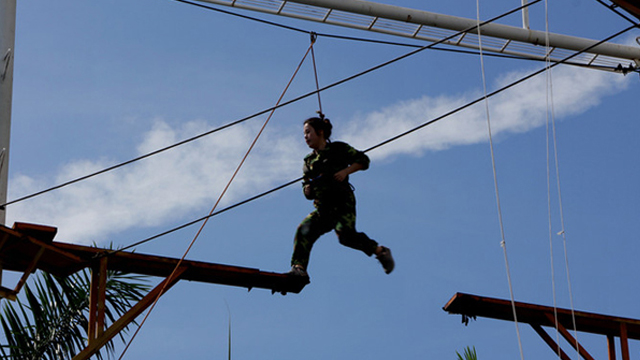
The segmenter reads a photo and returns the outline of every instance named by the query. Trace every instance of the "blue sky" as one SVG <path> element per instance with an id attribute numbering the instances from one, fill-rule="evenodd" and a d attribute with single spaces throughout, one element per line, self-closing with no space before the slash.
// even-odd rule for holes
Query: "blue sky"
<path id="1" fill-rule="evenodd" d="M 332 233 L 321 238 L 314 248 L 309 269 L 312 282 L 301 294 L 282 296 L 265 291 L 183 282 L 165 294 L 124 357 L 129 359 L 226 358 L 228 320 L 232 319 L 233 359 L 453 358 L 467 346 L 475 346 L 480 359 L 512 359 L 520 356 L 514 323 L 481 318 L 467 326 L 440 309 L 457 291 L 508 299 L 509 289 L 499 226 L 484 104 L 480 104 L 371 153 L 372 168 L 352 176 L 358 200 L 358 228 L 392 249 L 398 268 L 388 276 L 374 259 L 340 245 Z M 135 157 L 273 106 L 308 46 L 309 36 L 221 14 L 173 1 L 34 1 L 18 3 L 9 199 L 13 199 Z M 640 319 L 634 283 L 639 270 L 636 255 L 640 227 L 637 111 L 638 77 L 560 66 L 552 71 L 562 203 L 573 298 L 575 309 Z M 266 117 L 262 116 L 232 128 L 87 181 L 10 206 L 6 220 L 46 224 L 59 227 L 57 240 L 74 243 L 125 246 L 207 214 Z M 497 174 L 513 292 L 517 301 L 551 305 L 563 307 L 570 307 L 562 237 L 548 234 L 561 231 L 557 186 L 551 186 L 551 215 L 547 207 L 546 76 L 542 75 L 489 100 Z M 323 110 L 334 123 L 334 138 L 364 149 L 483 95 L 480 62 L 478 56 L 426 51 L 322 93 Z M 312 208 L 296 185 L 211 219 L 189 255 L 190 259 L 258 268 L 268 271 L 288 271 L 294 229 Z M 220 206 L 226 206 L 301 176 L 301 159 L 308 151 L 302 139 L 302 120 L 314 114 L 318 106 L 315 96 L 278 110 Z M 322 38 L 314 46 L 321 85 L 329 84 L 408 52 L 406 48 Z M 628 26 L 627 22 L 594 1 L 550 3 L 550 31 L 599 40 Z M 508 59 L 484 58 L 489 91 L 539 69 L 544 64 Z M 198 228 L 190 227 L 136 248 L 136 252 L 181 257 Z M 406 0 L 393 4 L 475 19 L 476 1 L 426 3 Z M 254 13 L 244 13 L 314 31 L 400 41 L 406 40 Z M 556 356 L 528 326 L 520 325 L 524 358 L 550 359 Z M 305 63 L 285 99 L 289 99 L 316 89 L 310 60 Z M 518 6 L 519 2 L 480 1 L 482 18 L 489 18 Z M 605 338 L 579 334 L 579 338 L 595 358 L 607 356 Z M 531 27 L 544 31 L 544 3 L 531 9 Z M 615 41 L 633 44 L 638 30 Z M 500 22 L 518 26 L 519 13 Z M 556 184 L 555 164 L 551 163 L 551 184 Z"/>

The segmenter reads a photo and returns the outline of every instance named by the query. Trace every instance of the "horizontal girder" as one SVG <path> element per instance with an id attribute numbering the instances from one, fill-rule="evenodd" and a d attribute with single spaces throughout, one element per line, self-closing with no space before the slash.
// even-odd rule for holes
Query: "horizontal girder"
<path id="1" fill-rule="evenodd" d="M 198 0 L 205 2 L 317 22 L 433 42 L 449 37 L 461 31 L 471 29 L 477 24 L 476 20 L 367 1 L 357 0 Z M 481 30 L 483 51 L 510 55 L 540 60 L 545 60 L 547 52 L 546 43 L 547 35 L 549 40 L 549 56 L 551 61 L 559 61 L 576 52 L 593 46 L 597 41 L 583 38 L 527 29 L 494 23 L 490 23 L 482 26 Z M 602 43 L 571 59 L 571 63 L 586 66 L 612 69 L 620 66 L 626 69 L 640 67 L 640 48 L 612 43 Z M 447 45 L 478 49 L 479 39 L 474 29 L 441 43 Z"/>

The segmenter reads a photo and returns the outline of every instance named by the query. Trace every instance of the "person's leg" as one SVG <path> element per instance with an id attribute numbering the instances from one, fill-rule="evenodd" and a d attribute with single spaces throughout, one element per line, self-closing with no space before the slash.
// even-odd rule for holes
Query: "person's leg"
<path id="1" fill-rule="evenodd" d="M 387 247 L 381 246 L 375 241 L 371 239 L 364 233 L 356 231 L 356 215 L 355 196 L 351 195 L 345 203 L 337 222 L 335 230 L 340 243 L 345 246 L 362 251 L 368 256 L 375 254 L 387 274 L 391 272 L 395 265 L 391 252 Z"/>
<path id="2" fill-rule="evenodd" d="M 331 230 L 333 224 L 331 224 L 321 217 L 318 211 L 313 211 L 301 222 L 297 229 L 294 239 L 294 247 L 291 262 L 292 267 L 299 266 L 306 271 L 309 261 L 311 249 L 316 240 L 323 234 Z"/>
<path id="3" fill-rule="evenodd" d="M 362 251 L 368 256 L 370 256 L 374 254 L 378 246 L 377 242 L 371 239 L 364 233 L 356 231 L 356 204 L 355 197 L 352 192 L 345 200 L 344 204 L 340 207 L 335 230 L 340 243 L 345 246 Z"/>

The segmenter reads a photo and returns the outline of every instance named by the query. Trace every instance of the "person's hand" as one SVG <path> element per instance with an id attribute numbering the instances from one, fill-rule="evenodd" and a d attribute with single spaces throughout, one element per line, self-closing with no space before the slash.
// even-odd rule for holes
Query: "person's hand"
<path id="1" fill-rule="evenodd" d="M 349 174 L 348 170 L 346 169 L 344 169 L 334 174 L 334 179 L 339 182 L 343 182 Z"/>
<path id="2" fill-rule="evenodd" d="M 313 197 L 313 191 L 311 185 L 307 184 L 303 186 L 303 188 L 304 196 L 308 199 L 312 199 Z"/>

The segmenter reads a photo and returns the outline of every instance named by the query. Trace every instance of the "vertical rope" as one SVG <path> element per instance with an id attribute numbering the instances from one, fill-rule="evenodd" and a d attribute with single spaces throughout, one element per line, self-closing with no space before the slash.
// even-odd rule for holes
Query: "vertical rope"
<path id="1" fill-rule="evenodd" d="M 315 32 L 311 32 L 310 36 L 311 38 L 311 51 L 313 67 L 315 78 L 316 87 L 318 100 L 318 105 L 319 109 L 317 112 L 320 118 L 323 119 L 324 115 L 321 102 L 320 90 L 318 76 L 316 63 L 314 50 L 313 46 L 315 43 L 317 39 L 317 35 Z"/>
<path id="2" fill-rule="evenodd" d="M 550 166 L 550 154 L 549 147 L 550 149 L 549 134 L 549 124 L 550 120 L 549 116 L 549 112 L 547 109 L 546 135 L 546 150 L 547 172 L 547 194 L 548 216 L 548 227 L 549 237 L 550 257 L 551 275 L 552 291 L 553 305 L 556 335 L 556 344 L 559 344 L 559 332 L 557 310 L 557 302 L 555 278 L 555 269 L 554 262 L 553 241 L 552 219 L 551 210 L 551 188 L 550 181 L 551 183 Z M 549 88 L 547 85 L 547 96 L 546 94 L 547 108 L 549 110 Z M 561 358 L 561 350 L 559 345 L 558 348 L 558 358 Z M 546 75 L 548 84 L 550 80 L 550 75 Z"/>
<path id="3" fill-rule="evenodd" d="M 520 354 L 521 359 L 524 360 L 524 357 L 516 310 L 509 264 L 507 252 L 501 205 L 497 178 L 497 174 L 492 136 L 490 115 L 487 92 L 485 69 L 483 55 L 482 39 L 480 25 L 480 7 L 479 0 L 476 0 L 477 10 L 477 30 L 479 45 L 481 67 L 485 109 L 486 113 L 489 139 L 490 148 L 495 191 L 498 215 L 499 224 L 501 236 L 501 240 L 500 244 L 503 249 L 506 270 L 512 308 L 512 309 Z"/>
<path id="4" fill-rule="evenodd" d="M 212 208 L 200 227 L 184 253 L 167 279 L 172 279 L 188 254 L 219 204 L 237 175 L 265 129 L 271 118 L 293 81 L 309 53 L 312 49 L 313 43 L 308 48 L 293 74 L 269 115 L 265 121 L 257 135 L 254 139 L 228 182 Z M 171 281 L 167 281 L 161 290 L 129 342 L 127 344 L 119 358 L 121 360 L 151 313 L 159 300 L 166 290 L 167 285 Z"/>
<path id="5" fill-rule="evenodd" d="M 563 241 L 563 245 L 565 265 L 570 304 L 575 341 L 575 345 L 576 353 L 579 354 L 579 346 L 577 327 L 576 323 L 574 302 L 573 298 L 568 256 L 566 234 L 564 221 L 562 196 L 560 182 L 560 176 L 558 158 L 557 137 L 556 133 L 554 105 L 552 101 L 551 105 L 552 113 L 552 129 L 554 149 L 554 154 L 556 177 L 556 184 L 558 192 L 558 201 L 561 230 L 558 234 L 562 236 Z M 551 84 L 551 92 L 553 95 L 553 87 Z"/>
<path id="6" fill-rule="evenodd" d="M 557 301 L 555 277 L 555 271 L 553 245 L 552 215 L 551 206 L 551 181 L 550 158 L 550 146 L 549 131 L 551 99 L 551 82 L 552 82 L 550 66 L 550 56 L 548 14 L 548 1 L 545 0 L 545 56 L 546 78 L 547 83 L 546 90 L 546 150 L 547 194 L 548 220 L 548 224 L 550 255 L 551 278 L 555 331 L 556 343 L 560 345 L 559 336 L 559 327 L 557 309 Z M 557 352 L 558 358 L 561 358 L 561 347 L 557 345 Z"/>
<path id="7" fill-rule="evenodd" d="M 576 322 L 568 258 L 562 199 L 560 181 L 557 140 L 555 121 L 555 111 L 553 91 L 553 85 L 550 58 L 548 5 L 548 1 L 545 0 L 545 39 L 546 47 L 547 97 L 547 175 L 549 227 L 552 275 L 553 297 L 556 334 L 556 343 L 559 343 L 559 334 L 556 304 L 556 293 L 555 276 L 553 252 L 553 243 L 552 239 L 553 235 L 551 217 L 551 192 L 549 142 L 549 115 L 550 115 L 553 144 L 555 170 L 556 178 L 556 185 L 558 193 L 558 201 L 561 230 L 558 234 L 562 236 L 563 242 L 564 257 L 572 319 L 572 323 L 574 332 L 576 356 L 579 357 L 579 343 Z M 558 346 L 558 357 L 560 358 L 560 349 Z"/>

